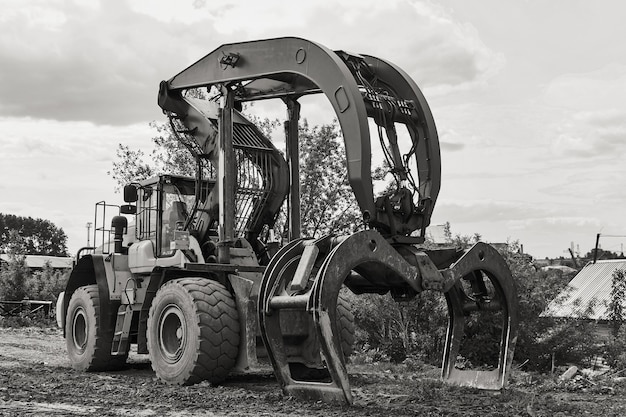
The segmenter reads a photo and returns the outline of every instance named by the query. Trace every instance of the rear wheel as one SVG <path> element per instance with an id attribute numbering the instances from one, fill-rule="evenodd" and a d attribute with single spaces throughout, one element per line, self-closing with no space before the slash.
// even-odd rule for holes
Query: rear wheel
<path id="1" fill-rule="evenodd" d="M 184 278 L 170 281 L 159 289 L 152 303 L 148 318 L 147 344 L 153 368 L 159 378 L 170 384 L 189 385 L 205 380 L 214 383 L 223 381 L 236 362 L 239 345 L 239 319 L 235 302 L 226 288 L 217 282 L 203 278 Z"/>
<path id="2" fill-rule="evenodd" d="M 68 306 L 65 329 L 67 350 L 73 369 L 85 371 L 99 371 L 120 369 L 125 364 L 127 355 L 117 356 L 111 356 L 111 345 L 113 336 L 112 323 L 107 323 L 106 319 L 100 316 L 100 306 L 99 291 L 97 285 L 79 287 L 73 294 Z"/>

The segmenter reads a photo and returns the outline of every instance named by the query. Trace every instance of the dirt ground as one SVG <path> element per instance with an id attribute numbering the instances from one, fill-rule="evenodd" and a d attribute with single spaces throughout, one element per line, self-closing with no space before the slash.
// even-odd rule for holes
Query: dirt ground
<path id="1" fill-rule="evenodd" d="M 72 370 L 66 357 L 64 340 L 59 330 L 34 328 L 18 329 L 0 328 L 0 416 L 39 416 L 43 415 L 76 416 L 291 416 L 305 417 L 318 416 L 564 416 L 626 416 L 626 382 L 609 378 L 595 380 L 583 379 L 568 383 L 558 383 L 549 381 L 533 382 L 533 376 L 516 372 L 509 388 L 502 392 L 487 392 L 445 385 L 436 378 L 436 370 L 431 369 L 418 373 L 392 373 L 379 366 L 373 371 L 363 367 L 349 367 L 355 402 L 351 407 L 300 401 L 283 395 L 271 372 L 245 376 L 235 375 L 218 387 L 204 383 L 189 387 L 168 386 L 157 380 L 146 355 L 131 354 L 128 369 L 119 372 L 83 373 Z"/>

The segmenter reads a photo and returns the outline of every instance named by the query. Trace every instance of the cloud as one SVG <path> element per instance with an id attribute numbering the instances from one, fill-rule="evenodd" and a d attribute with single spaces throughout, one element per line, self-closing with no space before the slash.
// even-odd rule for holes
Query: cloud
<path id="1" fill-rule="evenodd" d="M 466 201 L 460 202 L 447 199 L 438 201 L 437 206 L 437 216 L 440 218 L 446 218 L 455 222 L 466 222 L 487 221 L 492 222 L 509 221 L 549 215 L 547 211 L 538 207 L 520 202 L 490 201 Z"/>
<path id="2" fill-rule="evenodd" d="M 0 160 L 30 160 L 34 157 L 46 156 L 50 158 L 69 155 L 77 159 L 101 161 L 111 161 L 118 143 L 123 143 L 133 147 L 139 146 L 144 147 L 150 143 L 150 138 L 156 134 L 148 125 L 142 123 L 124 126 L 100 126 L 90 122 L 66 122 L 51 120 L 40 120 L 29 118 L 12 118 L 0 117 L 0 129 L 3 133 L 0 142 L 2 149 Z"/>
<path id="3" fill-rule="evenodd" d="M 405 70 L 417 83 L 423 89 L 429 89 L 429 94 L 437 94 L 482 83 L 501 70 L 504 64 L 503 56 L 493 51 L 484 44 L 475 28 L 469 24 L 457 21 L 442 7 L 431 1 L 403 1 L 368 1 L 357 7 L 348 2 L 336 4 L 326 9 L 320 9 L 312 16 L 310 28 L 324 41 L 328 40 L 327 46 L 336 49 L 345 49 L 355 52 L 377 56 L 395 63 Z M 347 36 L 337 37 L 339 27 Z M 357 32 L 360 36 L 349 36 Z"/>
<path id="4" fill-rule="evenodd" d="M 570 233 L 576 229 L 581 229 L 598 230 L 601 226 L 600 222 L 595 218 L 566 216 L 554 217 L 549 216 L 547 217 L 543 217 L 523 219 L 512 220 L 507 223 L 510 229 L 515 230 L 523 230 L 532 229 L 536 230 L 541 229 L 550 229 L 552 234 L 559 232 Z"/>
<path id="5" fill-rule="evenodd" d="M 590 112 L 574 112 L 570 114 L 567 120 L 560 120 L 559 124 L 554 127 L 554 136 L 551 144 L 553 153 L 580 158 L 601 157 L 613 158 L 617 154 L 626 152 L 626 110 L 607 109 Z"/>
<path id="6" fill-rule="evenodd" d="M 623 98 L 626 94 L 626 65 L 618 64 L 610 64 L 598 70 L 585 73 L 564 74 L 553 79 L 544 89 L 543 100 L 549 105 L 581 111 L 591 110 L 598 107 L 607 109 L 623 107 Z"/>
<path id="7" fill-rule="evenodd" d="M 493 242 L 519 241 L 524 247 L 525 252 L 534 255 L 557 257 L 563 256 L 562 251 L 573 242 L 580 245 L 583 250 L 592 247 L 596 233 L 606 226 L 600 219 L 602 215 L 594 216 L 595 213 L 586 213 L 582 215 L 571 215 L 567 209 L 560 212 L 553 208 L 547 208 L 540 204 L 529 202 L 501 201 L 469 201 L 459 202 L 447 200 L 439 202 L 435 211 L 432 224 L 440 224 L 450 222 L 453 234 L 468 235 L 479 233 L 484 241 Z"/>
<path id="8" fill-rule="evenodd" d="M 285 8 L 282 0 L 225 2 L 219 9 L 207 3 L 206 8 L 216 30 L 221 33 L 231 35 L 245 34 L 247 38 L 291 36 L 300 36 L 321 43 L 330 48 L 377 56 L 395 63 L 409 73 L 422 88 L 436 88 L 441 91 L 482 83 L 500 71 L 504 64 L 503 55 L 493 51 L 484 44 L 475 28 L 467 23 L 456 21 L 448 11 L 436 3 L 428 0 L 411 1 L 407 0 L 362 0 L 358 2 L 335 1 L 327 2 L 301 2 L 297 8 Z"/>
<path id="9" fill-rule="evenodd" d="M 440 146 L 442 150 L 451 152 L 463 150 L 464 149 L 466 145 L 462 143 L 454 142 L 440 141 Z"/>
<path id="10" fill-rule="evenodd" d="M 35 2 L 24 8 L 23 2 L 8 5 L 8 17 L 2 22 L 4 35 L 0 40 L 0 77 L 4 80 L 0 87 L 0 115 L 21 117 L 25 116 L 66 121 L 88 120 L 98 124 L 118 125 L 153 119 L 159 115 L 156 99 L 159 81 L 173 75 L 191 61 L 190 52 L 196 46 L 204 39 L 211 39 L 212 31 L 208 28 L 174 22 L 166 26 L 151 17 L 132 11 L 124 1 L 103 1 L 96 7 L 81 7 L 77 2 L 53 1 Z"/>
<path id="11" fill-rule="evenodd" d="M 624 99 L 626 95 L 626 65 L 611 64 L 597 71 L 586 73 L 562 75 L 551 81 L 543 93 L 542 101 L 549 106 L 560 109 L 554 122 L 550 123 L 548 132 L 552 153 L 577 158 L 613 158 L 617 155 L 626 152 L 626 103 Z"/>
<path id="12" fill-rule="evenodd" d="M 502 66 L 502 58 L 486 47 L 472 26 L 454 21 L 444 9 L 428 1 L 411 2 L 402 0 L 324 3 L 306 2 L 294 7 L 284 7 L 283 1 L 226 2 L 217 7 L 211 2 L 180 2 L 173 14 L 170 2 L 109 0 L 103 1 L 22 0 L 3 3 L 3 36 L 0 40 L 0 78 L 0 116 L 28 117 L 70 121 L 90 121 L 98 124 L 121 125 L 159 118 L 160 110 L 155 103 L 159 81 L 172 76 L 222 43 L 275 36 L 296 35 L 318 41 L 332 48 L 372 54 L 399 64 L 426 88 L 456 88 L 480 82 Z"/>

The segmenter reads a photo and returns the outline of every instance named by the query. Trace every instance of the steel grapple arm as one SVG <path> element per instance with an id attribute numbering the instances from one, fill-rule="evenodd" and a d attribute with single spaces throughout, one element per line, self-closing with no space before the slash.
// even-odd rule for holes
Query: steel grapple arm
<path id="1" fill-rule="evenodd" d="M 406 73 L 391 63 L 375 57 L 330 50 L 323 46 L 300 38 L 281 38 L 223 45 L 161 85 L 158 102 L 165 111 L 190 118 L 186 124 L 200 145 L 205 146 L 212 129 L 210 123 L 204 121 L 202 113 L 193 102 L 181 93 L 186 90 L 202 87 L 217 87 L 232 98 L 234 107 L 239 109 L 242 102 L 278 98 L 289 102 L 309 94 L 324 94 L 334 109 L 340 124 L 345 145 L 349 182 L 366 221 L 385 234 L 408 235 L 417 230 L 424 232 L 429 223 L 440 186 L 440 155 L 438 138 L 432 114 L 420 90 Z M 384 151 L 389 154 L 389 169 L 398 177 L 398 189 L 406 190 L 384 200 L 374 201 L 371 172 L 372 168 L 371 158 L 372 152 L 368 117 L 386 132 L 389 140 Z M 397 141 L 395 124 L 405 125 L 410 141 L 407 153 L 401 156 Z M 408 165 L 412 159 L 417 167 L 418 181 L 413 181 Z"/>

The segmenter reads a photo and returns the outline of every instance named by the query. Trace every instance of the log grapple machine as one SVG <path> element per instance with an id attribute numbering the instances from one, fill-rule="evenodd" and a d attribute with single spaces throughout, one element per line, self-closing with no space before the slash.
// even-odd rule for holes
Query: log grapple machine
<path id="1" fill-rule="evenodd" d="M 157 377 L 171 384 L 192 384 L 204 380 L 220 383 L 231 371 L 255 369 L 263 359 L 271 364 L 284 393 L 300 398 L 352 403 L 346 363 L 354 331 L 350 309 L 340 291 L 344 286 L 354 293 L 391 294 L 395 300 L 409 300 L 426 289 L 443 293 L 448 304 L 449 322 L 441 378 L 453 383 L 487 389 L 503 389 L 512 361 L 518 326 L 516 288 L 505 261 L 494 248 L 481 242 L 466 250 L 425 246 L 425 238 L 439 190 L 441 175 L 439 141 L 431 111 L 418 86 L 400 67 L 377 57 L 332 50 L 301 38 L 279 38 L 223 45 L 159 86 L 158 103 L 168 117 L 177 138 L 196 159 L 196 178 L 165 174 L 124 187 L 125 201 L 108 229 L 100 247 L 80 252 L 58 308 L 72 366 L 82 370 L 108 370 L 124 365 L 131 344 L 137 344 L 137 353 L 148 353 Z M 348 180 L 362 214 L 361 230 L 348 235 L 301 236 L 298 123 L 302 96 L 323 94 L 335 111 L 345 146 Z M 455 367 L 467 320 L 484 312 L 502 317 L 498 365 L 489 370 L 462 370 Z M 284 154 L 241 113 L 243 103 L 277 98 L 287 106 Z M 387 166 L 394 179 L 393 186 L 375 199 L 372 179 L 371 126 L 376 128 Z M 287 206 L 285 243 L 280 245 L 272 231 L 283 206 Z M 324 370 L 322 379 L 312 377 L 312 370 Z M 130 226 L 123 214 L 136 217 Z"/>

